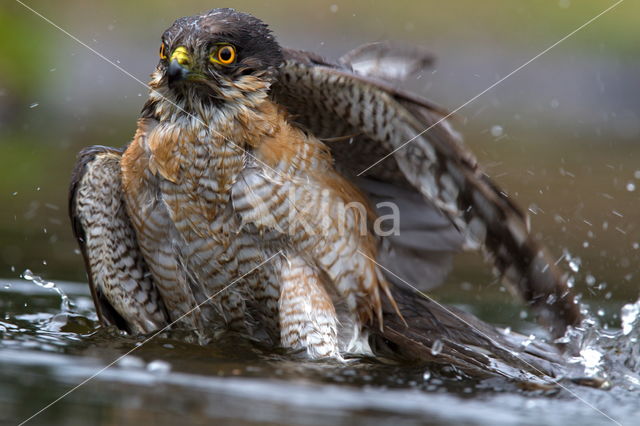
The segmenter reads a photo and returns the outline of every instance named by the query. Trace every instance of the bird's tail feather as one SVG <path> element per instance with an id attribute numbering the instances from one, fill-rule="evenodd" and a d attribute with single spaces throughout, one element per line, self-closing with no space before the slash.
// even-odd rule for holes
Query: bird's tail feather
<path id="1" fill-rule="evenodd" d="M 393 296 L 403 315 L 406 324 L 399 318 L 392 307 L 387 303 L 384 307 L 384 323 L 381 330 L 376 323 L 369 332 L 370 345 L 375 355 L 425 364 L 435 368 L 447 369 L 474 378 L 498 377 L 519 382 L 545 384 L 556 380 L 567 372 L 559 349 L 554 346 L 538 342 L 530 342 L 523 336 L 513 333 L 507 333 L 483 322 L 472 315 L 451 307 L 446 307 L 430 299 L 414 294 L 410 291 L 394 286 L 392 290 Z"/>

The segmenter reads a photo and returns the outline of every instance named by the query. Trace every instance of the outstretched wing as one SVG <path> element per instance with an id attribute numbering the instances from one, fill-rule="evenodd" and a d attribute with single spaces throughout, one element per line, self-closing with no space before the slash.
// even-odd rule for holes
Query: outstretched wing
<path id="1" fill-rule="evenodd" d="M 329 63 L 311 53 L 289 50 L 284 53 L 286 61 L 273 88 L 273 97 L 288 109 L 294 122 L 326 141 L 332 150 L 338 170 L 355 180 L 369 196 L 389 199 L 377 186 L 390 184 L 400 189 L 395 194 L 419 192 L 425 199 L 422 207 L 435 206 L 458 229 L 466 245 L 485 248 L 498 272 L 533 306 L 556 335 L 562 335 L 567 325 L 579 324 L 580 313 L 561 273 L 543 249 L 530 235 L 525 214 L 478 168 L 474 158 L 444 119 L 446 113 L 421 98 L 398 89 L 385 81 L 355 73 L 346 61 L 341 65 Z M 412 232 L 406 232 L 391 242 L 390 252 L 399 247 L 400 257 L 409 256 L 412 261 L 400 266 L 419 265 L 421 258 L 428 258 L 430 251 L 415 242 L 408 242 Z M 414 228 L 428 229 L 434 215 L 426 215 L 423 222 L 417 219 L 418 212 L 405 212 L 411 216 Z M 386 266 L 402 277 L 408 269 L 396 270 L 392 259 L 386 259 Z M 375 166 L 370 167 L 388 154 L 388 159 Z M 413 243 L 411 252 L 404 249 Z"/>
<path id="2" fill-rule="evenodd" d="M 92 146 L 81 151 L 73 171 L 69 197 L 69 212 L 74 234 L 80 246 L 98 316 L 104 325 L 115 325 L 120 329 L 135 333 L 149 333 L 162 327 L 168 323 L 164 307 L 138 248 L 136 237 L 125 208 L 121 186 L 120 161 L 122 151 L 102 146 Z"/>
<path id="3" fill-rule="evenodd" d="M 434 58 L 431 53 L 419 46 L 409 46 L 386 41 L 369 43 L 361 46 L 349 52 L 340 58 L 338 62 L 351 69 L 357 74 L 374 77 L 393 82 L 401 81 L 423 70 L 434 62 Z"/>

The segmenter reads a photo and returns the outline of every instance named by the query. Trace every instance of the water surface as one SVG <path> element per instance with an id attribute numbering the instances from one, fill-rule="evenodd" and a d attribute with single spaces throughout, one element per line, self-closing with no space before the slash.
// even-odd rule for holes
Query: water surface
<path id="1" fill-rule="evenodd" d="M 635 424 L 640 407 L 635 323 L 627 305 L 627 336 L 618 330 L 584 332 L 585 347 L 600 354 L 592 367 L 596 375 L 609 377 L 613 386 L 608 391 L 564 383 L 564 387 L 545 391 L 523 391 L 508 383 L 496 380 L 478 381 L 445 377 L 421 367 L 382 364 L 367 359 L 344 363 L 300 361 L 287 354 L 268 351 L 231 335 L 205 347 L 189 342 L 189 336 L 165 333 L 143 344 L 144 337 L 134 338 L 98 326 L 87 284 L 61 282 L 53 284 L 36 280 L 0 280 L 0 421 L 15 425 L 27 419 L 66 393 L 71 392 L 32 419 L 28 424 L 198 424 L 202 423 L 265 424 L 485 424 L 612 424 L 614 420 L 623 424 Z M 493 309 L 495 322 L 512 322 L 514 327 L 542 335 L 544 331 L 523 320 L 513 322 L 515 305 Z M 478 304 L 465 306 L 479 314 L 486 308 Z M 607 349 L 611 356 L 600 355 Z M 131 355 L 120 357 L 132 349 Z"/>

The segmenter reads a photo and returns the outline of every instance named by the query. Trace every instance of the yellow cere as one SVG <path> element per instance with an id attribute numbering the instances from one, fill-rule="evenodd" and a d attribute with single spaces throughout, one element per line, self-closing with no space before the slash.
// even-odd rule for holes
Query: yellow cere
<path id="1" fill-rule="evenodd" d="M 190 57 L 187 50 L 184 46 L 180 46 L 174 50 L 171 56 L 171 61 L 176 60 L 180 65 L 184 65 L 189 64 L 190 60 Z"/>

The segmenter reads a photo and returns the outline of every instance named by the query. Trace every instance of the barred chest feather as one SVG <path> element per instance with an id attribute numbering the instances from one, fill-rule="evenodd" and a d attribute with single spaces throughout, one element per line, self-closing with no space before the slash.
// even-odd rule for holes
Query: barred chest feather
<path id="1" fill-rule="evenodd" d="M 251 334 L 262 334 L 286 346 L 306 348 L 314 356 L 335 356 L 341 347 L 353 346 L 360 323 L 367 321 L 380 308 L 379 285 L 386 289 L 370 259 L 375 258 L 375 242 L 370 235 L 360 235 L 356 213 L 349 211 L 341 218 L 322 210 L 324 206 L 343 205 L 355 200 L 368 204 L 353 186 L 336 173 L 326 146 L 289 125 L 284 114 L 276 105 L 266 101 L 256 108 L 241 108 L 229 114 L 223 110 L 203 115 L 204 120 L 195 120 L 187 115 L 172 114 L 168 120 L 152 121 L 141 120 L 136 138 L 123 157 L 123 181 L 128 206 L 142 248 L 163 298 L 176 301 L 167 303 L 173 318 L 221 291 L 212 303 L 207 303 L 192 315 L 186 325 L 201 328 L 213 324 L 225 324 Z M 337 330 L 339 322 L 344 325 L 340 337 Z M 262 265 L 265 260 L 276 255 L 273 261 Z M 234 286 L 221 292 L 232 281 Z M 338 339 L 349 342 L 338 345 Z"/>

